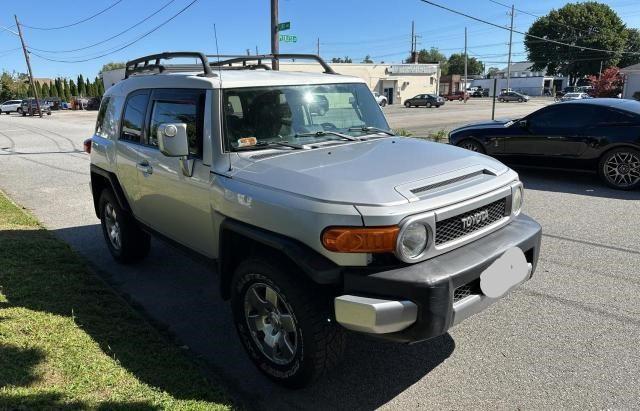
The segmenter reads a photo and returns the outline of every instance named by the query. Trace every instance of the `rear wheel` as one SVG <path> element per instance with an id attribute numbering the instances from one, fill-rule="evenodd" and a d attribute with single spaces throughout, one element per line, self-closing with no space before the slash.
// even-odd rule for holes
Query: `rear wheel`
<path id="1" fill-rule="evenodd" d="M 406 108 L 410 108 L 411 107 L 411 103 L 407 101 L 407 102 L 404 103 L 404 105 Z"/>
<path id="2" fill-rule="evenodd" d="M 142 231 L 134 219 L 120 207 L 111 191 L 104 189 L 101 195 L 99 203 L 102 230 L 109 250 L 115 260 L 122 263 L 128 263 L 140 260 L 148 255 L 150 248 L 150 236 L 146 232 Z"/>
<path id="3" fill-rule="evenodd" d="M 599 165 L 599 172 L 600 176 L 607 185 L 615 189 L 630 190 L 640 187 L 640 151 L 632 148 L 623 147 L 609 151 L 601 159 Z"/>
<path id="4" fill-rule="evenodd" d="M 471 151 L 485 154 L 485 151 L 481 144 L 474 140 L 469 139 L 461 141 L 458 145 L 459 147 L 464 148 Z"/>
<path id="5" fill-rule="evenodd" d="M 339 362 L 345 346 L 345 337 L 343 329 L 332 320 L 332 299 L 301 279 L 297 279 L 290 274 L 287 266 L 271 259 L 254 257 L 244 261 L 237 268 L 233 278 L 231 304 L 236 328 L 241 341 L 250 358 L 261 372 L 273 380 L 286 386 L 297 388 L 307 385 Z"/>

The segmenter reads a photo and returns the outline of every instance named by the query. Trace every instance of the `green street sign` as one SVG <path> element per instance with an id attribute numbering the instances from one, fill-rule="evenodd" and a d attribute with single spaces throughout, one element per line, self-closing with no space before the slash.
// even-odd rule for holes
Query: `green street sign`
<path id="1" fill-rule="evenodd" d="M 277 30 L 279 31 L 283 31 L 291 29 L 290 28 L 290 22 L 282 22 L 284 23 L 279 23 L 277 26 Z"/>
<path id="2" fill-rule="evenodd" d="M 279 34 L 279 41 L 283 42 L 292 43 L 296 43 L 297 41 L 297 36 L 293 35 L 285 35 L 281 34 L 280 36 Z"/>

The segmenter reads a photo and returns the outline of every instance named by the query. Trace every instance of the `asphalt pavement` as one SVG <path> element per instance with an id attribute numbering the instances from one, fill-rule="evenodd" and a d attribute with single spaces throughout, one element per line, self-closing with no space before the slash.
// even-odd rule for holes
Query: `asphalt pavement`
<path id="1" fill-rule="evenodd" d="M 90 263 L 91 267 L 158 327 L 173 335 L 176 343 L 188 350 L 205 371 L 224 380 L 247 406 L 262 409 L 358 409 L 565 408 L 632 409 L 640 407 L 640 307 L 637 300 L 640 293 L 640 191 L 626 192 L 607 189 L 592 174 L 518 169 L 526 187 L 525 212 L 541 222 L 544 232 L 540 261 L 534 278 L 493 306 L 432 341 L 409 346 L 382 342 L 351 334 L 343 364 L 315 386 L 292 392 L 269 383 L 249 362 L 235 334 L 228 304 L 220 299 L 215 270 L 190 259 L 171 247 L 154 240 L 151 254 L 144 262 L 131 266 L 117 265 L 108 254 L 93 207 L 89 187 L 89 160 L 82 151 L 82 141 L 92 134 L 96 112 L 55 112 L 45 119 L 0 115 L 0 188 L 36 215 L 46 227 L 68 243 Z M 448 124 L 484 119 L 487 107 L 478 102 L 476 118 L 469 106 L 461 108 L 465 115 L 455 118 L 455 102 L 448 103 Z M 410 118 L 416 128 L 431 128 L 431 113 Z M 404 108 L 385 107 L 391 123 L 400 122 L 395 111 L 405 117 Z M 407 109 L 410 113 L 428 109 Z"/>

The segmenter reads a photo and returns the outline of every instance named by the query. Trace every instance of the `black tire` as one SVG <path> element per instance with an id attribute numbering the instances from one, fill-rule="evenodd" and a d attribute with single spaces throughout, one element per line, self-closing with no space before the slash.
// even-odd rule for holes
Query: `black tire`
<path id="1" fill-rule="evenodd" d="M 411 108 L 411 103 L 409 102 L 405 102 L 404 105 L 406 108 Z"/>
<path id="2" fill-rule="evenodd" d="M 103 234 L 109 250 L 113 258 L 117 261 L 124 264 L 138 261 L 147 256 L 150 250 L 150 236 L 140 228 L 132 216 L 131 216 L 120 207 L 113 194 L 110 190 L 106 189 L 102 191 L 99 202 L 100 217 Z M 116 232 L 112 231 L 114 224 Z M 118 240 L 114 239 L 116 236 Z"/>
<path id="3" fill-rule="evenodd" d="M 241 262 L 235 272 L 232 284 L 231 306 L 238 335 L 247 353 L 258 369 L 275 382 L 291 388 L 300 388 L 310 384 L 339 362 L 343 354 L 346 341 L 344 330 L 333 320 L 332 297 L 311 286 L 305 279 L 296 279 L 286 265 L 267 258 L 254 257 Z M 276 347 L 271 347 L 265 339 L 270 334 Z M 271 304 L 274 294 L 276 305 Z M 271 299 L 266 295 L 270 288 Z M 254 308 L 253 302 L 257 302 L 258 308 Z M 288 321 L 279 321 L 286 317 Z M 275 358 L 270 358 L 268 353 Z"/>
<path id="4" fill-rule="evenodd" d="M 19 114 L 20 114 L 24 115 L 23 111 L 21 107 L 17 108 L 16 112 Z"/>
<path id="5" fill-rule="evenodd" d="M 427 108 L 431 108 L 432 107 L 432 103 L 431 102 L 427 102 L 426 105 Z"/>
<path id="6" fill-rule="evenodd" d="M 465 139 L 458 143 L 458 147 L 464 148 L 471 151 L 480 153 L 485 154 L 485 151 L 481 144 L 475 140 L 469 139 Z"/>
<path id="7" fill-rule="evenodd" d="M 49 116 L 52 114 L 51 111 L 48 111 L 46 114 Z"/>
<path id="8" fill-rule="evenodd" d="M 499 102 L 505 102 L 505 99 L 501 98 L 500 97 Z"/>
<path id="9" fill-rule="evenodd" d="M 380 104 L 381 107 L 385 107 L 387 105 L 387 101 L 386 100 L 382 100 Z"/>
<path id="10" fill-rule="evenodd" d="M 522 103 L 524 100 L 522 98 L 518 98 L 517 102 L 518 101 L 520 103 Z"/>
<path id="11" fill-rule="evenodd" d="M 604 154 L 599 161 L 598 172 L 600 177 L 607 186 L 621 190 L 631 190 L 640 188 L 640 150 L 629 147 L 621 147 L 609 151 Z"/>

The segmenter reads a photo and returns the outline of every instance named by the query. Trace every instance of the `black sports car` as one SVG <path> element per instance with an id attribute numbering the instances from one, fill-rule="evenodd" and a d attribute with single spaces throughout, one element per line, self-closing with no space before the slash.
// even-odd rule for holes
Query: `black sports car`
<path id="1" fill-rule="evenodd" d="M 563 102 L 547 106 L 523 118 L 509 121 L 494 121 L 466 126 L 453 130 L 450 134 L 450 144 L 491 155 L 507 163 L 555 168 L 571 168 L 597 171 L 605 183 L 614 188 L 627 190 L 640 187 L 640 102 L 620 99 L 591 99 Z"/>

